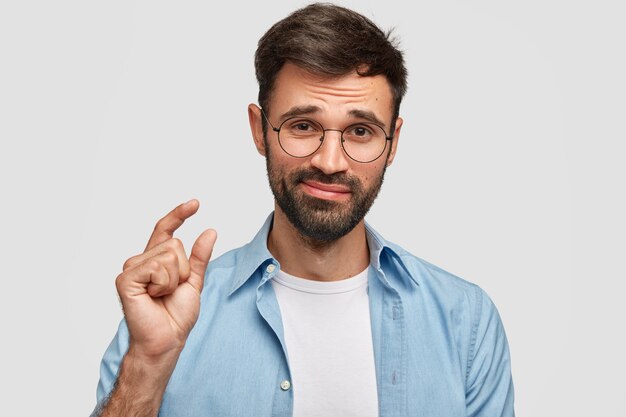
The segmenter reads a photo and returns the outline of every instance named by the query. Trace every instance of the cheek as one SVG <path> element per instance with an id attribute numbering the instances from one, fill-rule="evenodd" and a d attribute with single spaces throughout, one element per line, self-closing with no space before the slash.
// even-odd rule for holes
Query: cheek
<path id="1" fill-rule="evenodd" d="M 276 157 L 276 153 L 270 153 L 267 157 L 266 161 L 267 165 L 268 174 L 270 182 L 277 186 L 281 188 L 287 187 L 291 185 L 290 176 L 293 175 L 295 168 L 279 157 Z"/>
<path id="2" fill-rule="evenodd" d="M 362 172 L 359 176 L 362 180 L 364 186 L 370 186 L 373 182 L 377 182 L 383 174 L 384 168 L 383 164 L 376 163 L 376 165 L 370 167 Z"/>

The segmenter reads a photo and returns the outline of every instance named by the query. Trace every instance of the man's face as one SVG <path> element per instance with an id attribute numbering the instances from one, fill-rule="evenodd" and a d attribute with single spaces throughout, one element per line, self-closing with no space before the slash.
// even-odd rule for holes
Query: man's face
<path id="1" fill-rule="evenodd" d="M 270 185 L 277 205 L 276 210 L 281 210 L 296 229 L 305 237 L 322 242 L 333 241 L 350 232 L 364 217 L 373 203 L 381 187 L 386 167 L 392 161 L 402 120 L 398 119 L 393 141 L 387 143 L 387 148 L 377 160 L 367 163 L 359 163 L 349 158 L 342 149 L 340 141 L 340 131 L 327 131 L 321 147 L 312 155 L 305 158 L 294 158 L 281 149 L 276 132 L 270 128 L 260 144 L 255 133 L 255 141 L 260 152 L 265 154 Z M 389 134 L 391 129 L 392 107 L 393 102 L 390 88 L 384 76 L 363 77 L 356 74 L 330 79 L 317 77 L 292 64 L 286 64 L 277 76 L 267 116 L 274 126 L 278 126 L 286 119 L 293 116 L 301 116 L 318 122 L 326 129 L 341 129 L 358 122 L 376 122 Z"/>

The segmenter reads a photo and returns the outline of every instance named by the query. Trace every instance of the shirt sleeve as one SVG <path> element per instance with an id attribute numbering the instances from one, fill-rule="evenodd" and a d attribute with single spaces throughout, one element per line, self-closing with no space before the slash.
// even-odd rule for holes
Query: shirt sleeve
<path id="1" fill-rule="evenodd" d="M 122 320 L 118 328 L 118 331 L 105 352 L 100 365 L 100 377 L 97 388 L 97 404 L 94 413 L 101 407 L 108 397 L 116 382 L 120 366 L 124 356 L 128 350 L 129 342 L 129 332 L 125 320 Z"/>
<path id="2" fill-rule="evenodd" d="M 477 306 L 474 316 L 466 378 L 466 408 L 468 417 L 514 417 L 514 396 L 509 348 L 507 340 L 502 323 L 496 308 L 485 292 L 477 286 Z"/>

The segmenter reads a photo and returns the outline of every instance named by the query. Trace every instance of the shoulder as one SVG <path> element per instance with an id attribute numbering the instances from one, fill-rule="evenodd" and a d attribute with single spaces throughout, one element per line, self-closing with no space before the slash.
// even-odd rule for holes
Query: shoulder
<path id="1" fill-rule="evenodd" d="M 479 286 L 421 258 L 414 255 L 395 243 L 387 242 L 387 252 L 391 258 L 397 258 L 396 262 L 405 272 L 410 280 L 424 292 L 444 301 L 464 300 L 469 301 L 473 304 L 478 303 L 482 303 L 482 298 L 487 297 L 485 293 Z"/>
<path id="2" fill-rule="evenodd" d="M 397 287 L 404 296 L 412 300 L 411 304 L 424 313 L 439 312 L 454 327 L 458 324 L 464 323 L 461 327 L 471 332 L 474 339 L 481 328 L 487 323 L 496 325 L 498 329 L 502 330 L 499 314 L 495 305 L 487 293 L 479 286 L 414 255 L 397 245 L 389 242 L 386 249 L 387 258 L 394 259 L 386 263 L 395 263 L 395 268 L 390 268 L 394 271 L 401 271 L 394 274 Z"/>
<path id="3" fill-rule="evenodd" d="M 372 261 L 375 266 L 380 265 L 392 286 L 397 286 L 402 291 L 418 296 L 427 302 L 457 306 L 470 304 L 475 305 L 480 302 L 485 294 L 477 285 L 439 267 L 411 253 L 396 243 L 387 240 L 368 224 L 366 224 L 368 235 L 368 242 L 372 251 Z"/>
<path id="4" fill-rule="evenodd" d="M 404 272 L 405 276 L 400 278 L 405 284 L 398 287 L 408 289 L 403 292 L 409 304 L 420 313 L 421 317 L 435 318 L 454 334 L 458 336 L 457 345 L 466 365 L 468 384 L 475 383 L 485 370 L 480 367 L 488 363 L 497 363 L 502 366 L 502 378 L 510 378 L 508 345 L 503 325 L 496 306 L 486 292 L 478 286 L 412 254 L 395 244 L 388 243 L 387 257 L 396 258 L 395 262 Z M 407 288 L 406 282 L 413 284 Z"/>

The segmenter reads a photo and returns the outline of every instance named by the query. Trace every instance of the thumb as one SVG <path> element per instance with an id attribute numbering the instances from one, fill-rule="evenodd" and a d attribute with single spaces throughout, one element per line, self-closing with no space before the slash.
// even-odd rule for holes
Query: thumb
<path id="1" fill-rule="evenodd" d="M 193 245 L 189 261 L 191 274 L 187 282 L 193 286 L 198 292 L 201 292 L 204 282 L 204 278 L 206 269 L 211 256 L 214 245 L 218 235 L 214 229 L 208 229 L 199 236 Z"/>

